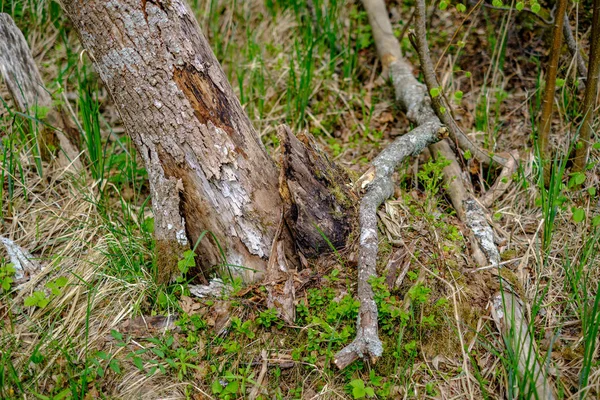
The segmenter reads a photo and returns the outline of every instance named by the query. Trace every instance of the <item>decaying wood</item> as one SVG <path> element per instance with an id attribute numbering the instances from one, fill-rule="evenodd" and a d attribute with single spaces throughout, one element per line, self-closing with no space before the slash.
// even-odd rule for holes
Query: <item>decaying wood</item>
<path id="1" fill-rule="evenodd" d="M 168 280 L 177 270 L 177 261 L 190 243 L 195 244 L 205 230 L 212 232 L 225 252 L 227 264 L 245 268 L 228 267 L 249 281 L 259 279 L 265 270 L 281 214 L 282 205 L 278 188 L 278 172 L 230 86 L 195 18 L 184 0 L 159 1 L 114 0 L 109 2 L 98 0 L 79 1 L 63 0 L 63 6 L 103 82 L 114 100 L 125 126 L 145 164 L 149 178 L 155 224 L 159 273 L 162 281 Z M 207 235 L 198 247 L 198 261 L 205 271 L 223 264 L 223 259 L 217 243 Z M 289 235 L 285 230 L 281 235 L 287 242 Z"/>
<path id="2" fill-rule="evenodd" d="M 79 133 L 70 121 L 68 115 L 59 107 L 55 105 L 50 94 L 44 85 L 27 43 L 22 33 L 8 14 L 0 12 L 0 73 L 14 101 L 17 110 L 34 118 L 31 125 L 38 136 L 39 151 L 42 159 L 49 162 L 55 150 L 63 150 L 58 155 L 59 166 L 70 167 L 72 171 L 80 171 L 82 167 L 78 152 Z"/>
<path id="3" fill-rule="evenodd" d="M 593 127 L 595 120 L 595 108 L 597 99 L 598 85 L 600 78 L 600 0 L 594 0 L 593 13 L 591 43 L 588 74 L 582 113 L 584 117 L 580 131 L 578 143 L 575 153 L 574 166 L 574 171 L 583 171 L 586 165 L 592 137 Z"/>
<path id="4" fill-rule="evenodd" d="M 357 323 L 357 335 L 353 342 L 336 354 L 334 360 L 335 365 L 341 369 L 359 358 L 369 358 L 373 363 L 381 355 L 383 350 L 381 342 L 378 336 L 378 312 L 374 299 L 370 279 L 376 276 L 376 265 L 378 248 L 377 217 L 377 208 L 394 193 L 392 175 L 396 168 L 406 157 L 418 155 L 427 146 L 445 137 L 447 131 L 436 121 L 428 121 L 397 139 L 380 153 L 371 163 L 374 172 L 368 181 L 364 181 L 366 192 L 360 202 L 359 218 L 360 230 L 358 273 L 358 286 L 357 293 L 360 303 L 359 313 Z"/>
<path id="5" fill-rule="evenodd" d="M 531 398 L 547 400 L 553 400 L 555 396 L 553 388 L 545 370 L 538 360 L 537 346 L 529 334 L 527 319 L 523 312 L 523 304 L 515 293 L 505 290 L 493 296 L 491 304 L 492 316 L 510 351 L 518 357 L 518 370 L 523 380 L 528 383 L 524 386 L 524 393 L 519 393 L 518 398 Z M 532 381 L 535 387 L 531 386 Z"/>
<path id="6" fill-rule="evenodd" d="M 20 246 L 12 240 L 3 236 L 0 236 L 0 243 L 4 246 L 9 257 L 10 262 L 13 266 L 15 270 L 14 281 L 14 285 L 19 285 L 28 281 L 35 275 L 42 270 L 42 266 L 33 256 L 30 252 Z"/>
<path id="7" fill-rule="evenodd" d="M 317 144 L 309 134 L 301 133 L 296 137 L 286 125 L 278 127 L 278 134 L 282 148 L 280 178 L 280 191 L 284 205 L 284 219 L 292 231 L 298 249 L 306 256 L 311 257 L 331 251 L 330 246 L 340 249 L 346 244 L 346 240 L 356 220 L 357 211 L 355 205 L 359 198 L 346 186 L 351 180 L 344 171 L 329 160 L 325 153 L 319 150 Z"/>
<path id="8" fill-rule="evenodd" d="M 353 342 L 348 345 L 335 355 L 334 362 L 337 367 L 342 369 L 359 358 L 369 359 L 374 363 L 384 350 L 378 335 L 378 313 L 369 279 L 376 276 L 376 263 L 378 247 L 377 208 L 389 197 L 393 194 L 394 189 L 391 177 L 398 164 L 411 155 L 417 155 L 429 145 L 447 137 L 447 130 L 443 127 L 431 108 L 425 87 L 414 78 L 411 65 L 405 61 L 401 54 L 399 43 L 393 33 L 385 5 L 382 0 L 364 0 L 363 4 L 367 12 L 380 59 L 384 68 L 389 74 L 396 92 L 396 100 L 408 117 L 417 127 L 407 134 L 397 139 L 380 153 L 373 161 L 369 169 L 358 182 L 359 188 L 367 190 L 360 202 L 359 216 L 360 238 L 359 244 L 358 283 L 357 293 L 360 303 L 359 314 L 357 320 L 357 335 Z"/>
<path id="9" fill-rule="evenodd" d="M 551 152 L 549 142 L 549 137 L 552 118 L 559 58 L 561 53 L 563 26 L 565 21 L 564 17 L 565 15 L 567 0 L 557 0 L 558 6 L 553 29 L 553 36 L 548 64 L 546 74 L 546 83 L 542 105 L 542 111 L 540 119 L 540 128 L 538 134 L 538 142 L 540 154 L 544 164 L 544 179 L 548 184 L 550 175 L 550 164 Z"/>

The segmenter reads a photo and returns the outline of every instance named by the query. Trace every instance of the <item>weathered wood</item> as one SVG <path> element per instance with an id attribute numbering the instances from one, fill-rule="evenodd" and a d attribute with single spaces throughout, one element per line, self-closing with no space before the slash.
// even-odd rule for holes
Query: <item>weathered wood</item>
<path id="1" fill-rule="evenodd" d="M 158 268 L 163 281 L 178 269 L 176 260 L 190 243 L 194 244 L 206 229 L 212 232 L 225 252 L 228 263 L 245 267 L 236 270 L 247 280 L 257 279 L 264 272 L 281 216 L 282 205 L 278 189 L 278 172 L 232 90 L 222 70 L 185 1 L 90 0 L 86 1 L 64 0 L 63 5 L 104 84 L 115 101 L 127 131 L 144 160 L 148 172 L 155 220 L 155 235 L 158 246 Z M 206 270 L 224 262 L 216 242 L 207 234 L 198 248 L 200 265 Z M 290 235 L 284 230 L 282 239 Z"/>
<path id="2" fill-rule="evenodd" d="M 53 153 L 60 148 L 64 152 L 59 155 L 59 165 L 64 166 L 69 166 L 77 171 L 81 169 L 81 163 L 78 158 L 79 133 L 72 124 L 66 114 L 57 106 L 53 103 L 51 95 L 45 87 L 26 41 L 22 33 L 8 14 L 0 12 L 0 72 L 13 99 L 17 110 L 38 119 L 34 124 L 34 129 L 39 133 L 38 142 L 40 154 L 45 161 L 49 161 Z"/>
<path id="3" fill-rule="evenodd" d="M 282 126 L 277 129 L 282 147 L 280 178 L 280 191 L 284 204 L 284 219 L 291 229 L 298 248 L 305 256 L 312 257 L 322 253 L 331 251 L 330 244 L 339 249 L 345 246 L 347 238 L 356 222 L 358 196 L 351 191 L 347 186 L 351 181 L 347 174 L 340 168 L 331 162 L 323 152 L 319 150 L 314 139 L 307 134 L 301 133 L 296 137 L 287 126 Z"/>

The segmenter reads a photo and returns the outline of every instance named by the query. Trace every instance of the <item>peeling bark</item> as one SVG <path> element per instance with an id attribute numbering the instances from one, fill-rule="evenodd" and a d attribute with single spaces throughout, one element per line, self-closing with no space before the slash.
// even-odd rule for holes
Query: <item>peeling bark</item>
<path id="1" fill-rule="evenodd" d="M 176 258 L 206 230 L 213 233 L 226 253 L 227 263 L 245 267 L 233 269 L 248 281 L 260 278 L 265 269 L 281 213 L 277 170 L 244 112 L 191 11 L 183 0 L 136 1 L 132 0 L 90 1 L 63 0 L 63 5 L 102 80 L 115 101 L 126 128 L 144 161 L 148 172 L 155 219 L 155 236 L 158 244 L 159 270 L 162 282 L 177 271 Z M 223 263 L 219 248 L 213 239 L 205 238 L 198 248 L 199 260 L 205 271 Z"/>
<path id="2" fill-rule="evenodd" d="M 80 171 L 82 167 L 78 157 L 79 133 L 73 125 L 65 112 L 54 104 L 50 94 L 44 85 L 28 45 L 22 33 L 8 14 L 0 12 L 0 72 L 14 101 L 16 108 L 21 112 L 41 120 L 33 123 L 35 131 L 39 132 L 38 141 L 40 154 L 43 160 L 50 161 L 55 149 L 63 149 L 58 158 L 59 164 L 63 167 L 70 167 L 74 171 Z"/>

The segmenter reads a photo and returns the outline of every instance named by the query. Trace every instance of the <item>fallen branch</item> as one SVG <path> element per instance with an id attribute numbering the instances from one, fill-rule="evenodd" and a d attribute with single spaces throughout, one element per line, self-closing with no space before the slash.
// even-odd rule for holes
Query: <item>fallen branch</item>
<path id="1" fill-rule="evenodd" d="M 361 201 L 359 213 L 360 229 L 360 244 L 358 268 L 358 296 L 360 303 L 359 313 L 357 323 L 357 335 L 354 341 L 336 354 L 334 362 L 337 367 L 342 369 L 357 359 L 369 356 L 373 363 L 381 356 L 383 348 L 378 335 L 378 312 L 373 296 L 373 292 L 370 281 L 376 274 L 376 264 L 378 248 L 377 217 L 377 209 L 394 191 L 392 180 L 392 175 L 398 165 L 408 156 L 417 155 L 429 145 L 445 137 L 446 131 L 438 121 L 432 120 L 426 122 L 405 135 L 397 139 L 380 153 L 373 161 L 371 169 L 366 173 L 366 179 L 362 180 L 362 186 L 367 190 Z"/>
<path id="2" fill-rule="evenodd" d="M 512 182 L 512 178 L 517 169 L 519 158 L 519 154 L 517 151 L 513 151 L 508 158 L 508 162 L 504 167 L 493 185 L 480 199 L 481 204 L 488 209 L 494 202 L 496 200 L 503 195 L 510 186 Z"/>
<path id="3" fill-rule="evenodd" d="M 494 241 L 494 234 L 492 228 L 488 224 L 484 208 L 472 197 L 472 191 L 465 186 L 458 163 L 453 153 L 447 144 L 440 142 L 434 146 L 433 157 L 441 155 L 450 161 L 450 165 L 444 169 L 444 180 L 448 188 L 446 192 L 455 208 L 460 219 L 469 227 L 472 244 L 473 255 L 480 267 L 485 267 L 488 263 L 500 266 L 501 257 Z M 520 309 L 515 306 L 517 297 L 513 292 L 509 283 L 501 277 L 500 305 L 496 306 L 497 296 L 493 300 L 495 312 L 498 316 L 500 311 L 510 310 L 510 316 L 519 314 L 520 318 L 505 318 L 499 328 L 509 348 L 517 354 L 518 360 L 518 371 L 521 377 L 528 378 L 533 371 L 536 381 L 535 388 L 530 388 L 535 398 L 553 399 L 553 391 L 549 380 L 539 364 L 534 342 L 530 337 L 527 323 Z M 425 5 L 424 0 L 417 0 L 416 11 L 417 38 L 419 56 L 423 69 L 433 74 L 432 62 L 429 56 L 425 27 Z M 435 76 L 427 78 L 428 73 L 425 74 L 428 90 L 436 86 Z M 436 105 L 437 115 L 444 114 L 440 112 L 441 103 Z M 514 332 L 518 332 L 518 340 L 514 341 Z M 559 6 L 558 14 L 562 22 L 561 10 Z"/>

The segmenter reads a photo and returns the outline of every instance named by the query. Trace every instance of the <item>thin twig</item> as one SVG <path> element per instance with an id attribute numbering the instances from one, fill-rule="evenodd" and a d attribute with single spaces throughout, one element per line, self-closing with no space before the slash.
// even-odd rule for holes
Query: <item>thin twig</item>
<path id="1" fill-rule="evenodd" d="M 489 165 L 493 162 L 504 166 L 507 160 L 497 155 L 490 156 L 487 152 L 483 151 L 470 141 L 453 119 L 450 112 L 450 106 L 444 100 L 440 93 L 436 96 L 432 96 L 432 100 L 433 108 L 438 117 L 448 129 L 452 139 L 461 149 L 470 151 L 473 156 L 483 164 Z M 419 0 L 416 4 L 416 22 L 415 24 L 416 32 L 413 36 L 416 43 L 422 70 L 427 87 L 431 93 L 435 89 L 439 90 L 440 86 L 436 77 L 430 55 L 426 36 L 427 36 L 425 21 L 426 15 L 426 10 L 424 0 Z"/>

